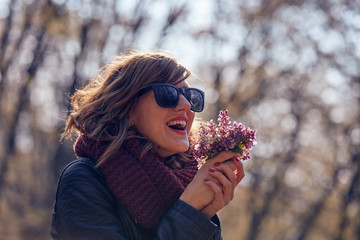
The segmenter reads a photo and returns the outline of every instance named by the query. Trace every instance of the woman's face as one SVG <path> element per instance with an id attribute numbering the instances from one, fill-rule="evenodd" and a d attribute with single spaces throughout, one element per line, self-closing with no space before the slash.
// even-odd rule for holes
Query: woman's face
<path id="1" fill-rule="evenodd" d="M 160 107 L 156 102 L 153 91 L 149 91 L 141 96 L 138 100 L 131 118 L 132 122 L 139 132 L 153 142 L 157 147 L 158 152 L 163 158 L 179 152 L 185 152 L 189 146 L 189 139 L 188 141 L 189 134 L 194 118 L 195 113 L 190 110 L 190 104 L 185 97 L 181 93 L 177 107 L 169 108 Z M 181 88 L 189 87 L 185 80 L 175 86 Z"/>

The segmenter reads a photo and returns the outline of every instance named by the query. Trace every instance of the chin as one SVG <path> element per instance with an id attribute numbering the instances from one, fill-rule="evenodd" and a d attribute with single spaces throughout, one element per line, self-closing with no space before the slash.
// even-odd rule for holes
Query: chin
<path id="1" fill-rule="evenodd" d="M 174 145 L 174 148 L 161 149 L 161 148 L 157 151 L 164 157 L 165 155 L 165 157 L 178 153 L 186 152 L 188 150 L 189 146 L 188 142 L 187 144 L 176 143 L 178 144 Z"/>
<path id="2" fill-rule="evenodd" d="M 178 153 L 182 152 L 186 152 L 189 148 L 189 144 L 187 144 L 185 145 L 180 147 L 179 145 L 179 151 L 177 151 Z"/>

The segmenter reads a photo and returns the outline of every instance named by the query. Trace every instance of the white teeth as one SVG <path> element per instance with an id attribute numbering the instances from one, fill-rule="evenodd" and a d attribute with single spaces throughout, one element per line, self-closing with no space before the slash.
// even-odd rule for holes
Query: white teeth
<path id="1" fill-rule="evenodd" d="M 184 127 L 186 126 L 186 122 L 184 121 L 171 121 L 166 124 L 169 126 L 178 125 L 182 125 L 180 126 Z"/>

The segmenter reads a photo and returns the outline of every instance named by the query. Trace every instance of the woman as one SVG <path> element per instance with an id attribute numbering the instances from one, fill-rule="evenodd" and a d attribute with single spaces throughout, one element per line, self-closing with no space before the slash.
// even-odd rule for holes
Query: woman
<path id="1" fill-rule="evenodd" d="M 117 58 L 111 63 L 103 67 L 95 78 L 83 89 L 76 92 L 72 98 L 73 109 L 67 120 L 64 136 L 70 136 L 74 131 L 80 134 L 73 148 L 78 159 L 66 166 L 60 178 L 54 207 L 51 234 L 53 239 L 221 239 L 220 223 L 216 213 L 232 200 L 235 188 L 245 174 L 237 153 L 223 152 L 211 159 L 198 170 L 196 161 L 191 157 L 192 141 L 191 128 L 196 112 L 202 112 L 204 105 L 204 94 L 201 90 L 189 87 L 186 81 L 191 75 L 190 71 L 179 64 L 175 59 L 160 53 L 132 53 Z"/>

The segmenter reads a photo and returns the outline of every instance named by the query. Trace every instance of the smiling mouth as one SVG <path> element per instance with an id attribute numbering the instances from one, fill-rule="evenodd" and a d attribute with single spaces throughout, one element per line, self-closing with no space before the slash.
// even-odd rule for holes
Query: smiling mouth
<path id="1" fill-rule="evenodd" d="M 167 126 L 173 129 L 178 130 L 185 130 L 186 126 L 186 121 L 171 121 L 167 123 Z"/>

